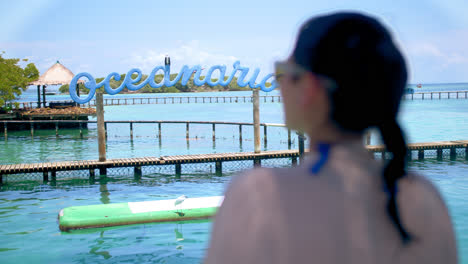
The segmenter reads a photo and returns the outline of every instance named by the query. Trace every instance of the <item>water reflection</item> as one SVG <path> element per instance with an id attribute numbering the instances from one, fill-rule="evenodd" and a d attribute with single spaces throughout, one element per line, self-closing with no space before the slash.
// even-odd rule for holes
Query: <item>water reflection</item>
<path id="1" fill-rule="evenodd" d="M 101 197 L 100 199 L 101 203 L 105 204 L 109 204 L 110 202 L 110 197 L 109 199 L 110 193 L 108 190 L 107 183 L 107 177 L 102 177 L 102 179 L 100 179 L 100 187 L 99 185 L 100 197 Z"/>

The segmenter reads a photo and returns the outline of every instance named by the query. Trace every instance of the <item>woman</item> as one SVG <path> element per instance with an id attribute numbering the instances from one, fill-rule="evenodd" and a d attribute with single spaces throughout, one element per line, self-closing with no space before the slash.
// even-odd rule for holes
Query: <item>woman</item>
<path id="1" fill-rule="evenodd" d="M 376 19 L 356 13 L 337 13 L 317 17 L 308 21 L 301 27 L 293 53 L 287 61 L 276 63 L 277 81 L 281 89 L 287 126 L 292 129 L 307 133 L 310 140 L 310 154 L 300 166 L 287 169 L 263 169 L 251 171 L 235 178 L 226 192 L 224 203 L 215 218 L 210 248 L 205 263 L 457 263 L 457 255 L 453 228 L 445 205 L 435 187 L 423 177 L 405 172 L 407 151 L 404 137 L 396 118 L 407 77 L 405 62 L 387 30 Z M 387 149 L 392 155 L 385 163 L 373 159 L 362 143 L 363 132 L 372 126 L 379 129 Z"/>

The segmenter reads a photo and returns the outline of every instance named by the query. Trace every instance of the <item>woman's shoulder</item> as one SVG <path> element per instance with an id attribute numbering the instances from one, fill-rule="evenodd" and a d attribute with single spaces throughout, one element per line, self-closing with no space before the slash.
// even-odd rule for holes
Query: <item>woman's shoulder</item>
<path id="1" fill-rule="evenodd" d="M 439 191 L 433 183 L 424 176 L 411 173 L 399 181 L 397 197 L 403 224 L 414 238 L 416 243 L 422 245 L 420 248 L 429 251 L 438 252 L 448 260 L 456 260 L 456 244 L 453 226 L 448 209 Z M 454 263 L 453 261 L 449 261 L 446 263 Z"/>
<path id="2" fill-rule="evenodd" d="M 412 204 L 416 206 L 421 209 L 427 209 L 428 206 L 433 209 L 437 207 L 441 207 L 440 209 L 446 208 L 445 204 L 439 191 L 437 188 L 429 179 L 422 175 L 414 173 L 408 173 L 407 176 L 401 179 L 398 184 L 398 197 L 403 200 L 402 203 L 407 204 Z"/>

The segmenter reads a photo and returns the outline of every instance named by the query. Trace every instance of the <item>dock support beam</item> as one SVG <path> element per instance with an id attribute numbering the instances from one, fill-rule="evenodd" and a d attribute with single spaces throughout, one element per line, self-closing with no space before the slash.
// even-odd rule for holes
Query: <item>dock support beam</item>
<path id="1" fill-rule="evenodd" d="M 57 138 L 59 134 L 58 135 L 58 130 L 59 126 L 57 121 L 55 124 L 55 133 Z"/>
<path id="2" fill-rule="evenodd" d="M 221 176 L 222 174 L 222 162 L 220 161 L 216 161 L 215 163 L 215 167 L 216 175 Z"/>
<path id="3" fill-rule="evenodd" d="M 53 182 L 56 181 L 56 172 L 57 171 L 53 170 L 51 172 L 51 179 Z"/>
<path id="4" fill-rule="evenodd" d="M 94 169 L 89 169 L 90 179 L 90 181 L 94 181 L 95 179 L 95 169 L 93 168 Z"/>
<path id="5" fill-rule="evenodd" d="M 304 140 L 305 138 L 304 133 L 300 132 L 298 133 L 299 149 L 299 158 L 302 163 L 302 161 L 304 153 L 305 146 L 304 145 Z"/>
<path id="6" fill-rule="evenodd" d="M 175 170 L 176 178 L 180 178 L 181 176 L 181 164 L 179 163 L 177 164 L 175 164 Z"/>
<path id="7" fill-rule="evenodd" d="M 4 122 L 4 136 L 6 140 L 8 137 L 7 128 L 7 124 L 8 123 Z"/>
<path id="8" fill-rule="evenodd" d="M 100 176 L 107 176 L 107 168 L 105 166 L 101 166 L 100 168 L 99 166 Z"/>
<path id="9" fill-rule="evenodd" d="M 133 124 L 134 123 L 130 122 L 130 136 L 133 140 Z"/>
<path id="10" fill-rule="evenodd" d="M 49 172 L 45 171 L 43 173 L 43 182 L 48 182 L 48 173 Z"/>
<path id="11" fill-rule="evenodd" d="M 292 166 L 297 166 L 297 157 L 293 157 L 291 158 Z"/>
<path id="12" fill-rule="evenodd" d="M 261 167 L 261 160 L 257 158 L 255 159 L 254 160 L 254 167 L 257 167 L 255 168 L 260 167 Z"/>
<path id="13" fill-rule="evenodd" d="M 453 148 L 453 146 L 450 150 L 450 158 L 451 160 L 455 160 L 456 158 L 457 153 L 456 152 L 456 148 Z"/>
<path id="14" fill-rule="evenodd" d="M 288 149 L 291 149 L 292 142 L 291 141 L 291 131 L 288 127 Z"/>
<path id="15" fill-rule="evenodd" d="M 186 139 L 189 140 L 189 122 L 187 122 L 186 125 Z"/>
<path id="16" fill-rule="evenodd" d="M 423 160 L 424 158 L 424 150 L 418 150 L 418 158 L 419 160 Z"/>
<path id="17" fill-rule="evenodd" d="M 442 160 L 443 156 L 443 150 L 442 149 L 438 149 L 436 150 L 437 154 L 437 160 Z"/>
<path id="18" fill-rule="evenodd" d="M 134 176 L 135 180 L 137 180 L 141 179 L 142 173 L 142 171 L 141 166 L 135 166 L 134 169 Z"/>

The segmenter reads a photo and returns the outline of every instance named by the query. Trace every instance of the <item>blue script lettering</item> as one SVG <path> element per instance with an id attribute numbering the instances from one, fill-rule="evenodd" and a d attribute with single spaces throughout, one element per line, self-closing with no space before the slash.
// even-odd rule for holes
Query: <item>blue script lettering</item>
<path id="1" fill-rule="evenodd" d="M 141 70 L 134 68 L 128 71 L 120 86 L 114 89 L 110 85 L 110 81 L 113 77 L 115 81 L 120 81 L 121 77 L 118 73 L 114 72 L 110 73 L 105 79 L 98 83 L 91 74 L 85 72 L 75 75 L 70 84 L 69 89 L 71 98 L 76 102 L 82 104 L 89 102 L 94 97 L 96 90 L 103 86 L 105 91 L 110 95 L 114 95 L 120 92 L 126 87 L 130 90 L 135 91 L 140 89 L 148 84 L 154 88 L 159 88 L 164 85 L 168 87 L 174 86 L 180 79 L 182 85 L 186 85 L 193 73 L 194 74 L 193 85 L 200 86 L 206 84 L 213 86 L 219 85 L 224 86 L 228 85 L 233 79 L 238 70 L 241 73 L 236 83 L 241 87 L 248 86 L 253 89 L 259 88 L 265 92 L 269 92 L 278 87 L 277 82 L 273 78 L 270 88 L 266 86 L 268 80 L 275 76 L 272 74 L 268 74 L 259 83 L 255 83 L 260 72 L 257 67 L 248 81 L 245 80 L 249 72 L 249 68 L 240 66 L 240 62 L 236 61 L 233 65 L 233 71 L 225 81 L 226 71 L 226 66 L 222 65 L 216 65 L 211 67 L 208 71 L 205 77 L 201 80 L 202 69 L 200 65 L 190 67 L 185 64 L 173 80 L 170 79 L 170 65 L 160 66 L 156 66 L 145 80 L 141 81 L 143 75 Z M 86 98 L 80 98 L 77 94 L 76 88 L 78 80 L 83 77 L 89 80 L 84 83 L 89 92 Z M 155 77 L 158 71 L 163 71 L 164 78 L 160 83 L 155 82 Z M 219 78 L 213 82 L 212 75 L 217 69 L 219 72 Z M 135 78 L 131 77 L 136 74 Z"/>

